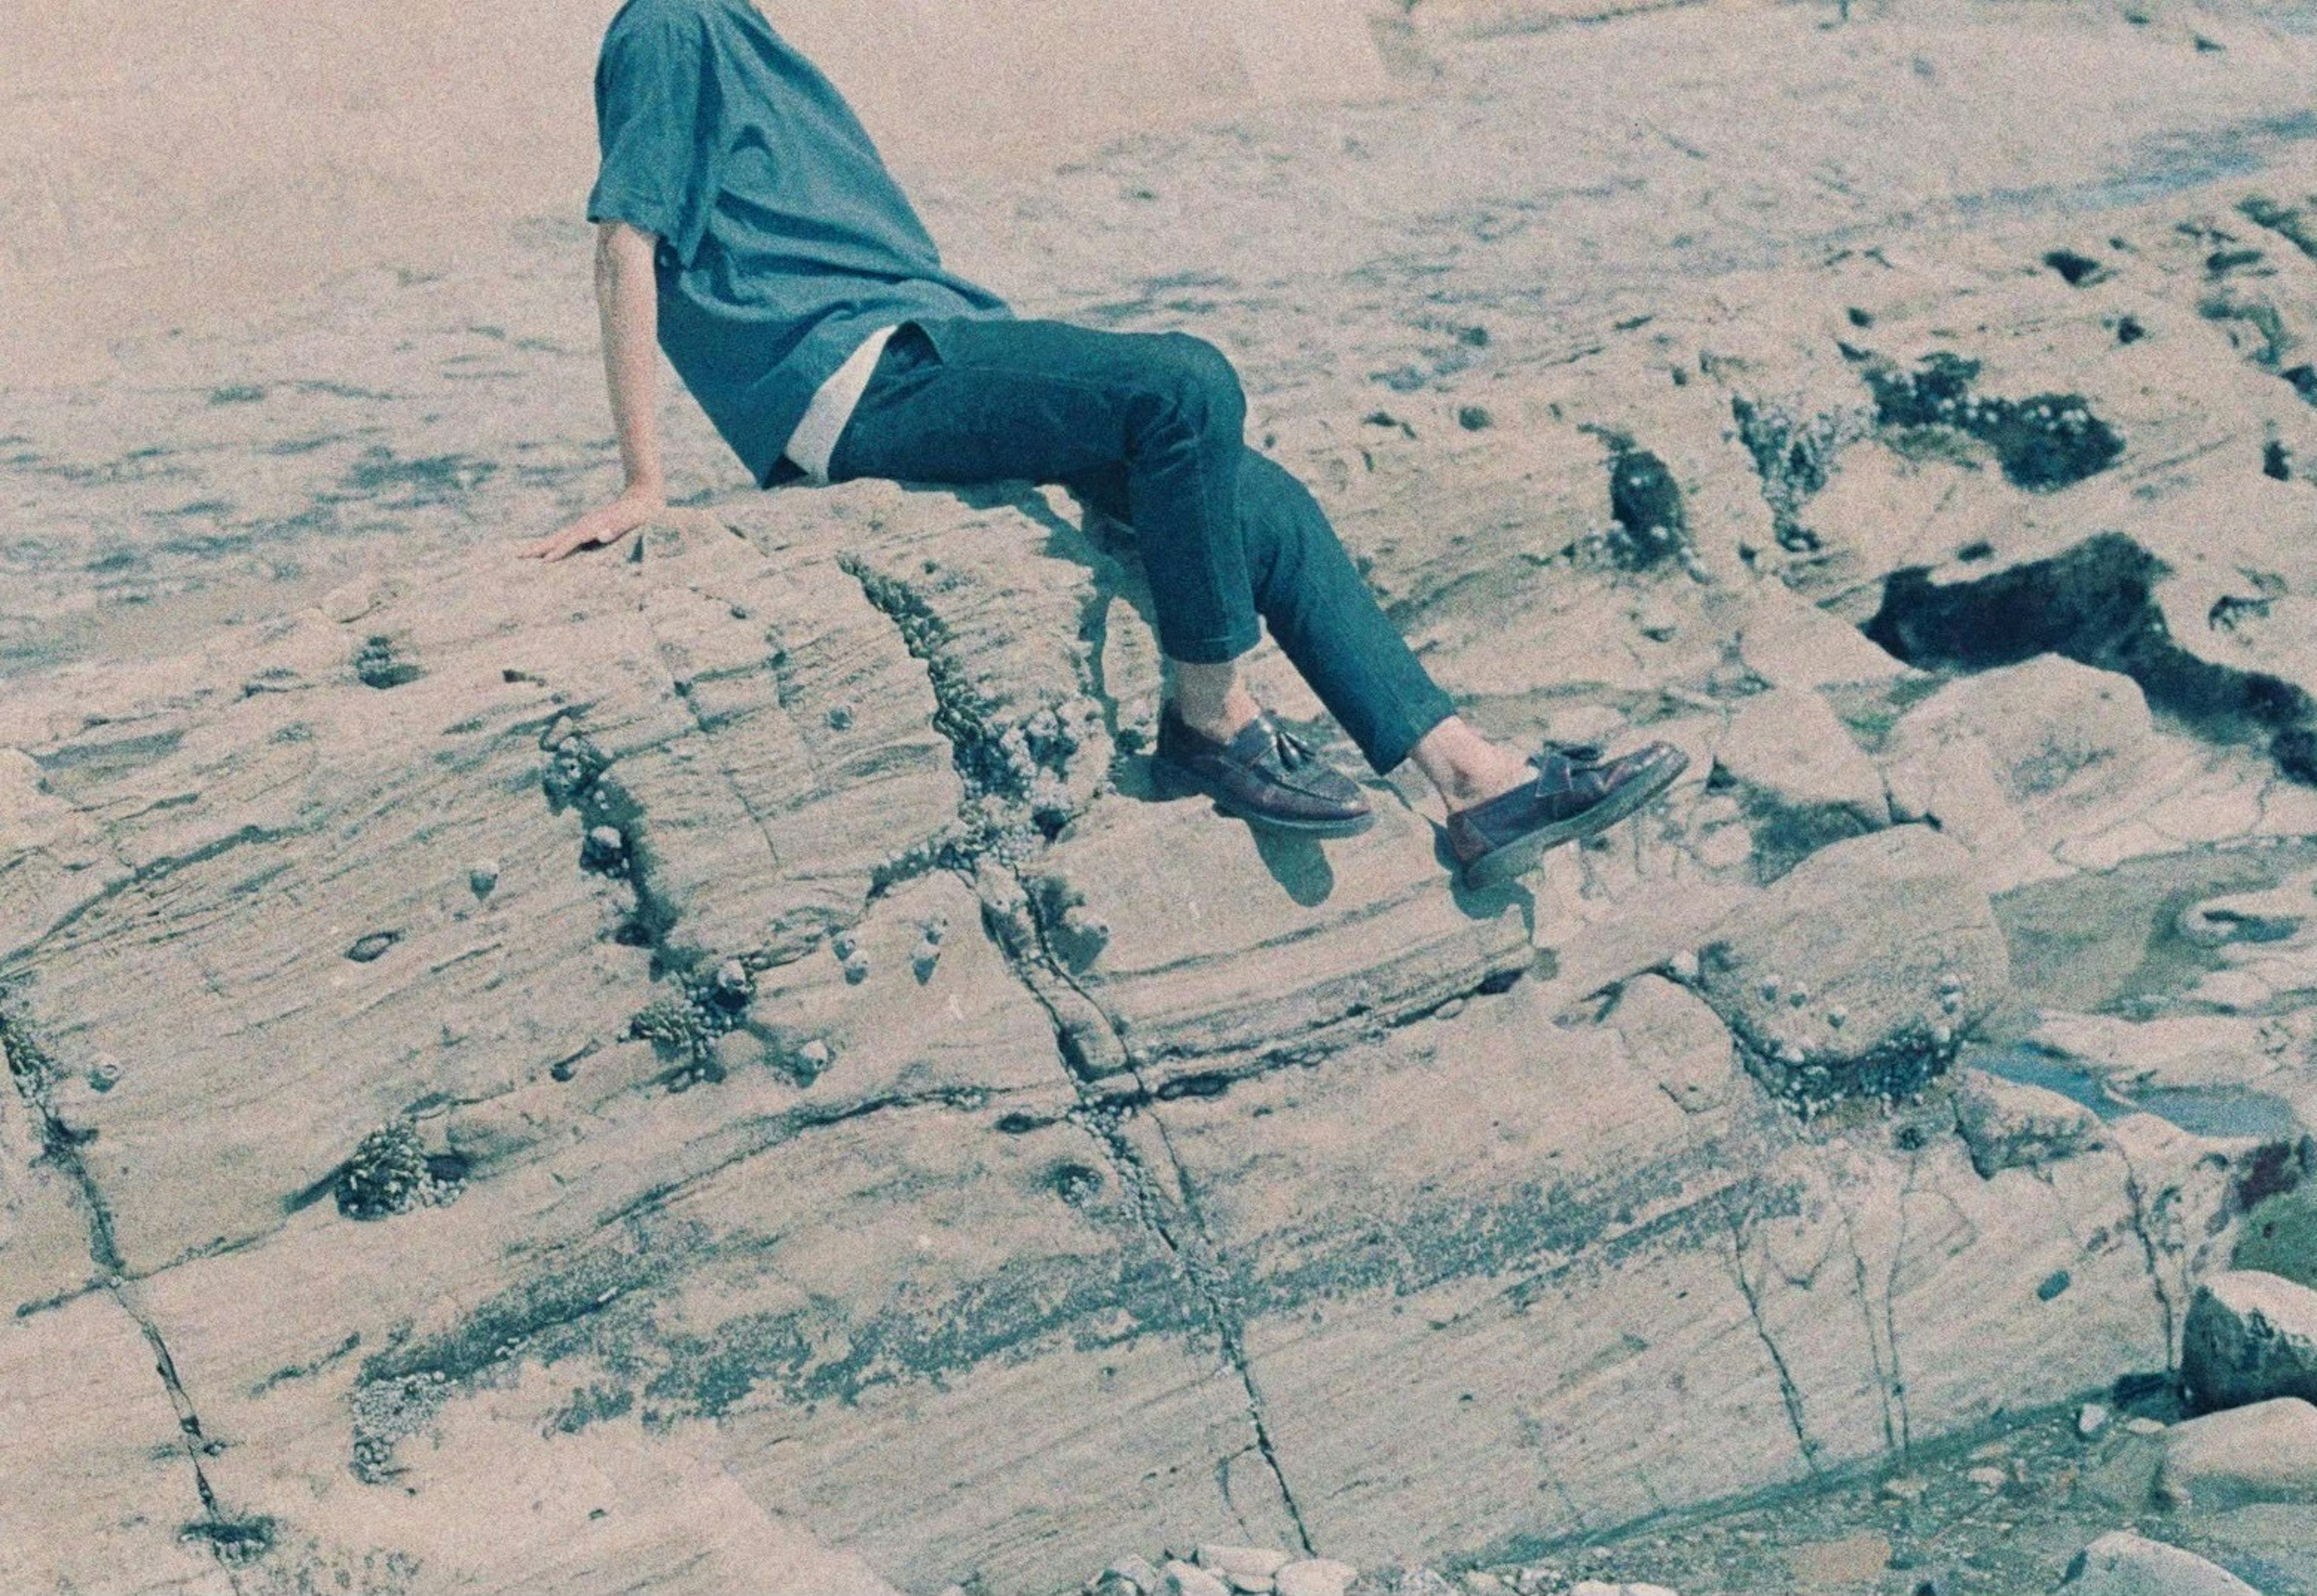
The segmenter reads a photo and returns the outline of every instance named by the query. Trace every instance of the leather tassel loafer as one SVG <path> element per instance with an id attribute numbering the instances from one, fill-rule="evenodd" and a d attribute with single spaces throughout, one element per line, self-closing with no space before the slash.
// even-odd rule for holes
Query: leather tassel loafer
<path id="1" fill-rule="evenodd" d="M 1374 814 L 1354 782 L 1266 715 L 1259 715 L 1227 741 L 1217 741 L 1186 726 L 1170 707 L 1162 715 L 1154 767 L 1162 785 L 1176 793 L 1204 793 L 1226 814 L 1275 830 L 1312 837 L 1345 837 L 1363 832 L 1373 824 Z"/>
<path id="2" fill-rule="evenodd" d="M 1688 767 L 1687 756 L 1668 743 L 1656 742 L 1611 759 L 1597 747 L 1552 743 L 1529 761 L 1537 772 L 1535 779 L 1497 797 L 1450 815 L 1446 829 L 1466 884 L 1475 887 L 1493 886 L 1513 878 L 1552 847 L 1595 834 L 1628 817 L 1668 789 Z"/>

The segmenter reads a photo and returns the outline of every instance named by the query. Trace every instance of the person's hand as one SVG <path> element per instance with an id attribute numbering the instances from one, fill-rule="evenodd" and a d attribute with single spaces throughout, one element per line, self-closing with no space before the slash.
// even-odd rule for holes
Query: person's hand
<path id="1" fill-rule="evenodd" d="M 582 549 L 611 545 L 641 527 L 666 509 L 665 488 L 631 484 L 612 503 L 591 511 L 558 532 L 523 547 L 522 557 L 558 561 Z"/>

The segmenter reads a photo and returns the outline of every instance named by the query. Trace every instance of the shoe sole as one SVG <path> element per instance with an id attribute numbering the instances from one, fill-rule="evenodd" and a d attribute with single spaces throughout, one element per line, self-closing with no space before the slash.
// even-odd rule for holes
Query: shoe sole
<path id="1" fill-rule="evenodd" d="M 1687 756 L 1677 749 L 1657 774 L 1622 788 L 1601 802 L 1567 820 L 1544 826 L 1480 856 L 1463 866 L 1463 879 L 1467 887 L 1484 888 L 1498 885 L 1524 872 L 1542 854 L 1555 847 L 1592 836 L 1625 820 L 1668 790 L 1690 767 Z"/>
<path id="2" fill-rule="evenodd" d="M 1203 796 L 1211 800 L 1222 813 L 1259 828 L 1300 837 L 1325 838 L 1352 837 L 1372 829 L 1376 817 L 1371 812 L 1343 820 L 1297 820 L 1264 814 L 1241 804 L 1191 770 L 1154 756 L 1153 766 L 1157 786 L 1164 797 Z"/>

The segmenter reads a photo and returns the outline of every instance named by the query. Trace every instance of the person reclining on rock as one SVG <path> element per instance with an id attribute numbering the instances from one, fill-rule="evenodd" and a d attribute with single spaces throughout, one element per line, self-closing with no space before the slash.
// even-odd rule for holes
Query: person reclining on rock
<path id="1" fill-rule="evenodd" d="M 619 498 L 525 550 L 545 560 L 619 542 L 666 507 L 656 413 L 657 345 L 761 487 L 872 478 L 962 487 L 1011 480 L 1059 484 L 1134 530 L 1172 682 L 1156 752 L 1160 774 L 1255 824 L 1320 837 L 1355 834 L 1374 818 L 1358 786 L 1275 723 L 1248 693 L 1234 663 L 1258 642 L 1258 617 L 1377 773 L 1412 758 L 1442 795 L 1459 865 L 1474 885 L 1507 880 L 1549 847 L 1613 825 L 1672 784 L 1686 759 L 1664 743 L 1613 759 L 1594 749 L 1553 746 L 1525 760 L 1466 725 L 1382 613 L 1314 498 L 1286 470 L 1246 445 L 1241 386 L 1225 355 L 1192 336 L 1112 333 L 1015 317 L 999 298 L 945 270 L 929 236 L 841 94 L 745 0 L 629 0 L 608 26 L 594 85 L 603 163 L 586 211 L 599 229 L 595 270 L 609 391 L 627 482 Z"/>

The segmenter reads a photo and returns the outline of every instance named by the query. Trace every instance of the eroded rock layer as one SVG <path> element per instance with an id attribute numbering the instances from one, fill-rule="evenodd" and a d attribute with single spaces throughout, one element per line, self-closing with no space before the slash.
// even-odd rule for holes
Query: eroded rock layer
<path id="1" fill-rule="evenodd" d="M 518 569 L 501 549 L 377 578 L 166 667 L 52 676 L 0 705 L 0 1043 L 8 1054 L 0 1378 L 20 1403 L 0 1484 L 44 1529 L 0 1542 L 10 1587 L 225 1589 L 253 1569 L 282 1588 L 713 1589 L 780 1574 L 792 1589 L 1067 1588 L 1119 1547 L 1230 1538 L 1367 1565 L 1597 1532 L 1658 1511 L 1868 1462 L 1988 1419 L 2174 1369 L 2196 1285 L 2229 1263 L 2243 1207 L 2290 1196 L 2311 1169 L 2313 909 L 2305 874 L 2170 910 L 2202 964 L 2178 1000 L 2233 1073 L 2131 1079 L 2163 1016 L 2061 1013 L 2006 941 L 2005 895 L 2184 848 L 2259 850 L 2314 830 L 2316 419 L 2303 380 L 2317 285 L 2301 201 L 2268 192 L 2119 220 L 2067 260 L 1910 265 L 1869 252 L 1677 308 L 1449 421 L 1356 394 L 1261 422 L 1275 453 L 1315 482 L 1428 661 L 1498 731 L 1677 740 L 1693 774 L 1639 820 L 1490 893 L 1459 890 L 1415 787 L 1378 788 L 1381 824 L 1343 846 L 1279 845 L 1149 784 L 1157 668 L 1130 541 L 1032 489 L 975 500 L 869 485 L 668 516 L 622 554 Z M 2098 1105 L 1951 1067 L 2028 1012 L 2035 1059 L 2108 1081 Z M 2229 1088 L 2275 1107 L 2247 1134 L 2142 1110 L 2132 1094 Z M 1317 706 L 1265 655 L 1264 692 L 1325 739 Z M 1812 305 L 1815 319 L 1752 315 L 1747 294 Z"/>

